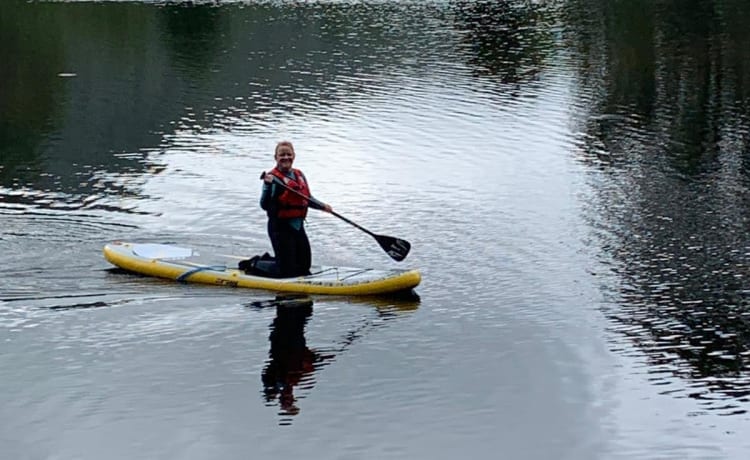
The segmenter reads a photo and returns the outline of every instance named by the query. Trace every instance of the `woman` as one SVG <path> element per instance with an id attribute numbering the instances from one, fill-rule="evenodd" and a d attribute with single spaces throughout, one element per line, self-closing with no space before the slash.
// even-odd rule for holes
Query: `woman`
<path id="1" fill-rule="evenodd" d="M 301 171 L 292 167 L 295 157 L 294 147 L 290 141 L 282 141 L 276 145 L 274 157 L 276 161 L 276 167 L 265 175 L 260 205 L 268 213 L 268 232 L 275 255 L 275 261 L 266 261 L 271 263 L 255 263 L 256 268 L 268 272 L 268 276 L 283 278 L 310 275 L 311 253 L 309 241 L 304 228 L 304 222 L 308 207 L 331 212 L 331 207 L 312 198 L 307 180 Z M 279 182 L 311 199 L 307 199 L 281 186 Z"/>

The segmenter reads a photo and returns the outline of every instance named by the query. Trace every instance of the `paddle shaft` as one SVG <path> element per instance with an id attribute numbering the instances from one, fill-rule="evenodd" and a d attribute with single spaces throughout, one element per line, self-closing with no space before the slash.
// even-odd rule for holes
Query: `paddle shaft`
<path id="1" fill-rule="evenodd" d="M 376 234 L 345 217 L 331 210 L 329 212 L 338 218 L 373 237 L 387 254 L 396 261 L 401 261 L 407 256 L 411 246 L 409 242 L 404 240 L 388 236 Z M 319 207 L 324 208 L 325 204 L 312 197 L 307 196 L 283 183 L 278 177 L 273 176 L 273 183 L 274 183 L 299 196 L 314 203 Z M 266 172 L 261 173 L 261 179 L 265 178 Z"/>
<path id="2" fill-rule="evenodd" d="M 375 237 L 379 236 L 358 224 L 335 212 L 335 211 L 331 210 L 330 213 L 335 216 L 353 226 L 370 235 L 374 237 Z"/>
<path id="3" fill-rule="evenodd" d="M 322 208 L 325 204 L 311 196 L 307 196 L 283 183 L 278 177 L 274 176 L 273 180 L 275 184 L 276 184 L 293 193 L 305 199 L 313 202 Z M 370 235 L 374 237 L 379 236 L 374 233 L 358 224 L 332 210 L 331 209 L 330 213 L 335 216 L 353 226 Z M 265 172 L 261 174 L 261 179 L 265 178 Z"/>

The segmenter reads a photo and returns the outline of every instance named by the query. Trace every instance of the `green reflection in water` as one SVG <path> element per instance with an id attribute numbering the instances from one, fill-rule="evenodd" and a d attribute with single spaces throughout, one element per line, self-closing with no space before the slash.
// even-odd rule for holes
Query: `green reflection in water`
<path id="1" fill-rule="evenodd" d="M 219 9 L 210 5 L 196 5 L 188 4 L 164 7 L 159 10 L 159 18 L 162 24 L 163 38 L 167 44 L 171 53 L 171 60 L 192 78 L 199 80 L 208 76 L 221 50 L 221 37 L 225 28 L 228 24 L 223 20 Z"/>
<path id="2" fill-rule="evenodd" d="M 41 173 L 40 146 L 59 120 L 60 101 L 65 84 L 57 74 L 63 66 L 62 47 L 59 39 L 60 31 L 53 11 L 43 8 L 35 14 L 28 14 L 26 10 L 5 5 L 0 14 L 0 59 L 0 106 L 0 185 L 29 182 Z"/>
<path id="3" fill-rule="evenodd" d="M 543 69 L 546 59 L 552 56 L 554 49 L 554 42 L 550 25 L 554 17 L 554 9 L 543 3 L 494 1 L 459 1 L 452 4 L 456 11 L 457 26 L 467 32 L 463 39 L 469 49 L 468 62 L 476 76 L 487 76 L 496 77 L 502 84 L 513 84 L 526 83 L 537 78 Z"/>
<path id="4" fill-rule="evenodd" d="M 744 248 L 750 246 L 747 229 L 750 212 L 750 153 L 750 111 L 748 71 L 750 67 L 750 35 L 743 26 L 750 17 L 750 6 L 747 2 L 693 0 L 684 2 L 610 1 L 571 1 L 565 6 L 566 41 L 575 52 L 581 107 L 578 122 L 582 133 L 581 161 L 605 173 L 595 187 L 599 199 L 592 218 L 619 284 L 612 296 L 613 306 L 605 310 L 617 329 L 645 351 L 659 376 L 653 381 L 665 384 L 664 373 L 705 381 L 707 386 L 688 395 L 694 398 L 718 401 L 716 408 L 731 413 L 743 413 L 736 405 L 720 402 L 750 395 L 746 380 L 750 366 L 750 323 L 746 319 L 750 306 L 747 296 L 750 258 Z"/>

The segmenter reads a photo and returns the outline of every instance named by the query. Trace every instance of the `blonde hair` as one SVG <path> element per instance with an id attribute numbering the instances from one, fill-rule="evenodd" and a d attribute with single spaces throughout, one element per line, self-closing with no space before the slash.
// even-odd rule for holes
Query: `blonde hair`
<path id="1" fill-rule="evenodd" d="M 274 152 L 274 156 L 277 154 L 280 147 L 285 146 L 291 148 L 292 152 L 295 153 L 294 147 L 292 143 L 291 142 L 286 140 L 281 140 L 283 141 L 278 142 L 275 148 Z"/>

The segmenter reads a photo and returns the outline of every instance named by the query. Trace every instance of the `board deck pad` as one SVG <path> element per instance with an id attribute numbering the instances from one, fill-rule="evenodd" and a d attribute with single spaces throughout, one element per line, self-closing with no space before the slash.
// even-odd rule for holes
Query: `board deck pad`
<path id="1" fill-rule="evenodd" d="M 142 243 L 144 244 L 133 244 L 132 249 L 133 253 L 141 257 L 152 259 L 161 259 L 165 260 L 180 259 L 184 259 L 193 256 L 197 256 L 200 254 L 190 248 L 186 248 L 164 244 Z"/>

